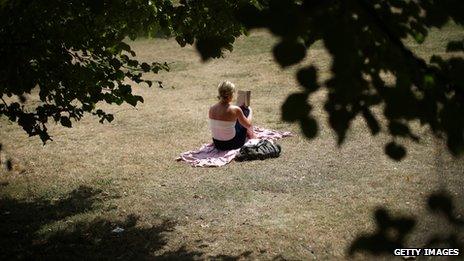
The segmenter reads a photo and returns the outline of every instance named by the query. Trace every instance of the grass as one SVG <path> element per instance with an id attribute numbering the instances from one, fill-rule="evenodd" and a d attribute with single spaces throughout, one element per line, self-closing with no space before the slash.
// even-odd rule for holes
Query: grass
<path id="1" fill-rule="evenodd" d="M 408 143 L 408 157 L 398 164 L 383 154 L 383 146 L 388 139 L 384 129 L 380 135 L 372 138 L 362 119 L 354 120 L 345 145 L 337 147 L 333 132 L 328 127 L 322 107 L 325 95 L 322 90 L 311 97 L 320 126 L 319 136 L 309 141 L 300 134 L 299 126 L 281 122 L 280 107 L 288 95 L 299 90 L 293 75 L 298 66 L 283 71 L 275 63 L 269 51 L 277 40 L 265 32 L 259 31 L 237 40 L 234 52 L 227 54 L 225 58 L 203 63 L 192 47 L 181 48 L 172 40 L 160 39 L 131 42 L 141 60 L 172 62 L 172 72 L 146 76 L 164 81 L 165 89 L 134 86 L 136 92 L 144 97 L 145 103 L 135 108 L 125 105 L 118 107 L 101 106 L 116 116 L 114 123 L 103 125 L 89 115 L 71 129 L 49 126 L 54 140 L 43 147 L 38 138 L 30 138 L 17 126 L 2 119 L 0 129 L 4 157 L 13 158 L 14 168 L 13 172 L 0 172 L 0 200 L 1 259 L 27 259 L 33 256 L 39 259 L 168 259 L 181 257 L 188 259 L 344 259 L 350 244 L 359 234 L 375 230 L 373 211 L 381 205 L 395 215 L 401 214 L 418 218 L 418 223 L 407 241 L 410 247 L 420 247 L 432 233 L 450 229 L 440 217 L 428 213 L 425 204 L 427 194 L 445 187 L 458 202 L 463 202 L 463 161 L 450 156 L 443 144 L 432 137 L 427 129 L 414 128 L 423 137 L 418 144 Z M 207 123 L 207 109 L 215 100 L 217 83 L 225 79 L 233 81 L 239 88 L 251 90 L 256 125 L 294 132 L 297 136 L 280 140 L 283 152 L 280 158 L 264 161 L 233 163 L 221 168 L 193 168 L 174 160 L 180 152 L 192 149 L 211 141 Z M 444 51 L 443 41 L 450 37 L 462 37 L 462 30 L 454 28 L 441 32 L 434 32 L 423 45 L 414 46 L 414 51 L 422 56 Z M 313 62 L 320 68 L 322 78 L 329 77 L 330 59 L 320 43 L 308 53 L 308 62 Z M 120 226 L 126 230 L 118 235 L 110 231 Z M 370 255 L 357 255 L 356 258 L 365 259 Z M 460 204 L 458 211 L 464 212 Z"/>

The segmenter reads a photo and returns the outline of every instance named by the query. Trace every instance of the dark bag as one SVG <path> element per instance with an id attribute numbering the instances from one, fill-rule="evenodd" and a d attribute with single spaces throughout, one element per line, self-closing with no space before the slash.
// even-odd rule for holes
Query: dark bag
<path id="1" fill-rule="evenodd" d="M 236 161 L 241 161 L 258 160 L 256 159 L 263 160 L 269 158 L 275 158 L 280 156 L 281 149 L 280 145 L 274 143 L 268 140 L 261 140 L 255 145 L 245 146 L 241 147 L 240 151 L 237 154 L 235 158 Z"/>

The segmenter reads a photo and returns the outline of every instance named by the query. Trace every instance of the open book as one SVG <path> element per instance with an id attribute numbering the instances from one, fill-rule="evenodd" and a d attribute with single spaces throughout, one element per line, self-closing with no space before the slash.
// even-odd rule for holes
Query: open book
<path id="1" fill-rule="evenodd" d="M 237 93 L 237 100 L 236 105 L 239 106 L 243 106 L 247 107 L 251 105 L 250 104 L 251 91 L 243 91 L 239 90 Z"/>

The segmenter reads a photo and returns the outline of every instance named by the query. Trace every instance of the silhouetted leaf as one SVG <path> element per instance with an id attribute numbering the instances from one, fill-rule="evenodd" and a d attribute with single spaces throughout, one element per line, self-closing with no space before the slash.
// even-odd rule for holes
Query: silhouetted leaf
<path id="1" fill-rule="evenodd" d="M 283 40 L 274 47 L 273 52 L 274 56 L 276 60 L 282 67 L 286 67 L 293 64 L 300 62 L 304 58 L 306 54 L 306 49 L 304 45 L 298 42 L 294 41 L 287 41 Z"/>
<path id="2" fill-rule="evenodd" d="M 220 57 L 222 53 L 222 48 L 226 47 L 226 43 L 224 39 L 217 37 L 208 37 L 206 38 L 201 38 L 197 40 L 196 44 L 196 48 L 200 54 L 203 61 L 205 61 L 211 58 L 216 58 Z"/>
<path id="3" fill-rule="evenodd" d="M 317 82 L 317 72 L 315 66 L 311 66 L 303 69 L 300 69 L 297 74 L 297 79 L 298 81 L 307 91 L 312 92 L 316 91 L 319 87 L 318 83 Z"/>
<path id="4" fill-rule="evenodd" d="M 7 160 L 6 163 L 6 168 L 9 172 L 10 171 L 13 169 L 13 165 L 11 160 Z"/>
<path id="5" fill-rule="evenodd" d="M 453 52 L 464 51 L 464 40 L 460 40 L 462 41 L 452 41 L 448 42 L 446 49 L 447 52 Z"/>
<path id="6" fill-rule="evenodd" d="M 380 130 L 380 126 L 376 118 L 375 117 L 368 108 L 363 108 L 362 113 L 363 116 L 372 134 L 373 135 L 374 135 L 378 134 Z"/>
<path id="7" fill-rule="evenodd" d="M 122 66 L 122 63 L 116 58 L 112 58 L 110 62 L 111 66 L 117 70 L 118 69 Z"/>
<path id="8" fill-rule="evenodd" d="M 409 127 L 404 124 L 401 123 L 396 121 L 391 121 L 388 126 L 391 134 L 395 135 L 396 136 L 404 136 L 402 137 L 409 135 L 410 131 Z"/>
<path id="9" fill-rule="evenodd" d="M 143 81 L 150 87 L 152 86 L 153 82 L 148 80 Z"/>
<path id="10" fill-rule="evenodd" d="M 318 125 L 315 119 L 306 117 L 301 119 L 300 120 L 300 126 L 302 130 L 304 135 L 308 138 L 311 139 L 316 137 L 318 133 Z"/>
<path id="11" fill-rule="evenodd" d="M 123 50 L 129 52 L 131 51 L 131 49 L 129 45 L 123 42 L 119 42 L 121 43 L 118 43 L 118 48 L 119 50 Z"/>
<path id="12" fill-rule="evenodd" d="M 389 142 L 385 147 L 385 153 L 391 158 L 397 161 L 401 160 L 402 159 L 406 156 L 406 151 L 403 146 L 399 145 L 398 144 L 394 142 Z"/>
<path id="13" fill-rule="evenodd" d="M 72 124 L 69 118 L 69 117 L 62 116 L 60 119 L 60 121 L 61 125 L 66 127 L 71 128 L 72 126 Z"/>
<path id="14" fill-rule="evenodd" d="M 265 15 L 261 12 L 260 12 L 258 8 L 251 4 L 245 4 L 247 5 L 242 5 L 237 11 L 235 14 L 238 20 L 243 23 L 246 27 L 251 28 L 257 28 L 265 26 L 266 22 L 266 20 Z"/>
<path id="15" fill-rule="evenodd" d="M 25 96 L 23 95 L 19 95 L 19 97 L 18 97 L 21 103 L 25 103 L 27 100 Z"/>
<path id="16" fill-rule="evenodd" d="M 108 114 L 107 113 L 106 118 L 108 122 L 112 122 L 114 120 L 114 116 L 112 114 Z"/>
<path id="17" fill-rule="evenodd" d="M 340 145 L 343 143 L 346 137 L 346 133 L 353 117 L 352 113 L 349 112 L 345 106 L 344 108 L 341 104 L 336 104 L 329 100 L 324 107 L 329 114 L 329 123 L 331 128 L 336 132 L 337 136 L 337 144 Z"/>
<path id="18" fill-rule="evenodd" d="M 270 0 L 269 4 L 270 13 L 269 16 L 272 17 L 267 19 L 269 28 L 272 33 L 279 36 L 282 36 L 287 39 L 296 39 L 298 34 L 301 33 L 303 24 L 298 7 L 295 3 L 295 1 L 289 0 Z"/>
<path id="19" fill-rule="evenodd" d="M 144 72 L 149 72 L 151 68 L 149 64 L 144 62 L 144 63 L 141 64 L 141 67 Z"/>
<path id="20" fill-rule="evenodd" d="M 287 99 L 282 106 L 282 120 L 292 122 L 306 118 L 311 108 L 307 103 L 307 94 L 303 93 L 293 93 L 287 97 Z"/>

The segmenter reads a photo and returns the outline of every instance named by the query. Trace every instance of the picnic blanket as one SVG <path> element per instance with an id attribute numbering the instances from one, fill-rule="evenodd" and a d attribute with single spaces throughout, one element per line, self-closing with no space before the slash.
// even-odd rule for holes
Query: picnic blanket
<path id="1" fill-rule="evenodd" d="M 179 161 L 183 161 L 195 167 L 217 167 L 225 165 L 233 160 L 240 149 L 222 151 L 215 148 L 213 143 L 208 144 L 203 144 L 199 149 L 185 152 L 181 153 L 179 157 L 175 160 Z M 258 143 L 261 139 L 274 140 L 286 137 L 292 136 L 292 133 L 285 131 L 279 131 L 262 128 L 258 127 L 254 127 L 253 131 L 256 134 L 257 138 L 253 139 L 248 139 L 244 145 L 254 145 Z"/>

